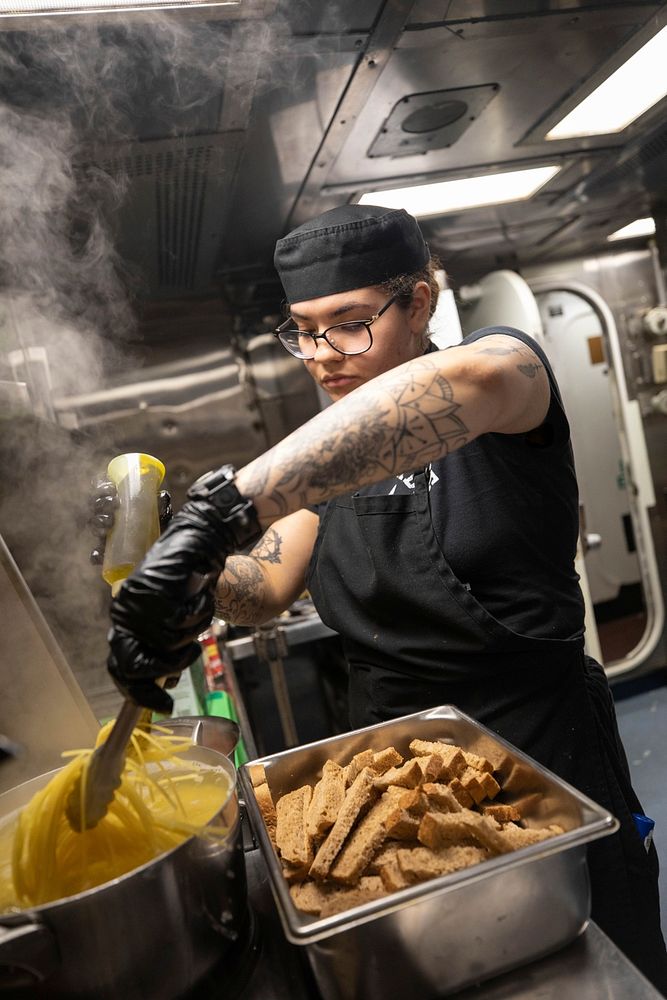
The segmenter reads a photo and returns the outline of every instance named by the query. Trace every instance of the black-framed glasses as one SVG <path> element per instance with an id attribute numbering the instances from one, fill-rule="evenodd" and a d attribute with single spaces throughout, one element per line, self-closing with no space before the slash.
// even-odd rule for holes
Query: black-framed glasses
<path id="1" fill-rule="evenodd" d="M 355 355 L 364 353 L 369 350 L 373 342 L 371 327 L 390 307 L 398 297 L 395 293 L 373 316 L 366 320 L 358 320 L 346 322 L 329 327 L 319 334 L 299 330 L 291 316 L 275 329 L 274 334 L 283 346 L 294 356 L 301 359 L 311 359 L 315 356 L 318 340 L 323 339 L 336 351 L 344 355 Z"/>

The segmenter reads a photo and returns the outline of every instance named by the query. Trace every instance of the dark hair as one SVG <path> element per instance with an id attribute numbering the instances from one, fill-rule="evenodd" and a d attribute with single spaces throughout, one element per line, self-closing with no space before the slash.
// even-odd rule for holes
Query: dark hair
<path id="1" fill-rule="evenodd" d="M 432 317 L 437 305 L 440 289 L 435 273 L 442 268 L 441 262 L 437 256 L 431 256 L 424 268 L 411 274 L 400 274 L 387 280 L 379 285 L 388 297 L 397 295 L 397 304 L 400 308 L 407 309 L 411 304 L 414 287 L 418 282 L 423 281 L 428 284 L 431 294 L 429 312 L 429 321 Z M 281 313 L 287 319 L 290 314 L 290 304 L 286 299 L 281 304 Z"/>
<path id="2" fill-rule="evenodd" d="M 428 284 L 431 292 L 429 319 L 434 315 L 440 291 L 440 287 L 436 278 L 436 271 L 440 270 L 442 266 L 440 260 L 435 256 L 431 256 L 428 262 L 420 271 L 409 274 L 401 274 L 389 279 L 380 286 L 390 296 L 397 295 L 397 304 L 404 309 L 410 305 L 414 288 L 418 282 L 423 281 Z"/>

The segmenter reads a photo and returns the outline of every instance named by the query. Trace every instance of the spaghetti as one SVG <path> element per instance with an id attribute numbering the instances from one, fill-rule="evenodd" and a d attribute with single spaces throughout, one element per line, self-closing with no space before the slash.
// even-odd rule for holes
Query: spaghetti
<path id="1" fill-rule="evenodd" d="M 81 775 L 82 797 L 85 792 L 86 768 L 93 749 L 72 751 L 62 755 L 71 759 L 23 809 L 4 820 L 0 828 L 0 911 L 38 905 L 72 895 L 117 878 L 177 846 L 193 834 L 217 838 L 226 835 L 226 829 L 208 824 L 225 803 L 229 786 L 225 773 L 176 756 L 193 745 L 189 738 L 170 735 L 167 730 L 155 726 L 150 730 L 135 728 L 119 786 L 104 818 L 92 830 L 74 831 L 66 817 L 67 798 Z M 96 745 L 104 740 L 111 728 L 111 722 L 100 731 Z"/>

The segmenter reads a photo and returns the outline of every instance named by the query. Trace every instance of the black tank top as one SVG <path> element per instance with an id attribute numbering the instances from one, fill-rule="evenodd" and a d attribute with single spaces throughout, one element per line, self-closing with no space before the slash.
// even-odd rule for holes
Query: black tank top
<path id="1" fill-rule="evenodd" d="M 569 429 L 554 374 L 542 349 L 531 337 L 513 328 L 499 326 L 481 329 L 463 339 L 464 346 L 498 333 L 514 337 L 529 346 L 542 360 L 551 385 L 551 403 L 539 435 L 486 433 L 427 469 L 431 518 L 436 539 L 453 572 L 475 599 L 497 620 L 520 635 L 551 639 L 568 639 L 583 635 L 583 602 L 574 563 L 578 533 L 578 494 Z M 407 495 L 414 490 L 414 475 L 406 474 L 361 489 L 356 496 Z M 322 524 L 328 503 L 317 508 Z M 310 572 L 314 571 L 317 558 L 317 545 Z"/>
<path id="2" fill-rule="evenodd" d="M 429 468 L 337 498 L 322 509 L 320 527 L 309 571 L 308 587 L 323 620 L 340 633 L 350 668 L 349 702 L 351 726 L 359 728 L 443 704 L 455 704 L 610 810 L 621 822 L 621 831 L 587 848 L 593 900 L 592 917 L 662 990 L 667 985 L 667 957 L 660 931 L 656 850 L 646 852 L 631 815 L 642 810 L 630 784 L 629 773 L 614 720 L 613 704 L 602 668 L 583 654 L 583 605 L 573 564 L 578 530 L 578 500 L 568 427 L 553 374 L 543 352 L 528 336 L 513 329 L 496 327 L 480 330 L 465 339 L 468 344 L 494 333 L 508 334 L 529 345 L 544 363 L 551 385 L 551 404 L 539 435 L 486 434 Z"/>

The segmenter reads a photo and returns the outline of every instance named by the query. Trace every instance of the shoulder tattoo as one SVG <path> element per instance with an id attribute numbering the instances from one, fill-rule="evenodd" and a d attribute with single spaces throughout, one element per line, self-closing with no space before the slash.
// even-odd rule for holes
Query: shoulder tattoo
<path id="1" fill-rule="evenodd" d="M 480 346 L 475 353 L 483 354 L 493 356 L 506 356 L 514 354 L 518 355 L 518 359 L 523 359 L 521 363 L 517 364 L 517 370 L 522 374 L 529 378 L 534 379 L 540 369 L 544 369 L 544 365 L 540 363 L 534 351 L 521 341 L 516 340 L 516 346 L 512 346 L 505 344 L 491 344 L 484 346 Z M 479 344 L 484 344 L 483 339 Z"/>

